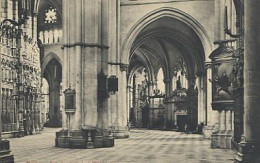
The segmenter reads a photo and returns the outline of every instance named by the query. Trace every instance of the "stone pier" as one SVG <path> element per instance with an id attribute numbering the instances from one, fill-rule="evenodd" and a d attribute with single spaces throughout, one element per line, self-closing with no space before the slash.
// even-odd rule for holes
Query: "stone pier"
<path id="1" fill-rule="evenodd" d="M 114 140 L 111 129 L 108 122 L 110 114 L 108 108 L 108 98 L 105 78 L 107 77 L 108 71 L 107 61 L 108 49 L 108 44 L 109 40 L 107 36 L 107 18 L 105 12 L 109 12 L 109 5 L 107 1 L 101 5 L 101 0 L 76 0 L 76 3 L 72 3 L 68 0 L 64 0 L 62 9 L 64 10 L 63 15 L 63 37 L 64 41 L 63 50 L 63 56 L 64 58 L 62 80 L 63 86 L 63 91 L 70 90 L 75 93 L 75 106 L 72 108 L 67 108 L 66 104 L 64 110 L 66 113 L 63 119 L 63 129 L 56 133 L 55 143 L 57 147 L 84 148 L 91 148 L 110 147 L 114 145 Z"/>
<path id="2" fill-rule="evenodd" d="M 260 44 L 259 37 L 260 29 L 259 27 L 260 23 L 260 19 L 256 15 L 260 14 L 259 6 L 260 8 L 260 2 L 256 0 L 245 0 L 245 38 L 244 73 L 244 131 L 243 135 L 242 140 L 239 144 L 238 150 L 235 159 L 235 163 L 259 163 L 260 161 L 260 109 L 259 110 L 260 102 L 260 71 L 259 73 L 260 68 L 260 64 L 259 50 Z"/>

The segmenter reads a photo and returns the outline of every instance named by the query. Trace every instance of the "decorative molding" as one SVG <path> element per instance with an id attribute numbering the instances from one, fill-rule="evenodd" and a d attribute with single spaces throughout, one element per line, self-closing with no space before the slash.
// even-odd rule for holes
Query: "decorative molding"
<path id="1" fill-rule="evenodd" d="M 128 69 L 128 64 L 120 64 L 120 71 L 127 71 Z"/>
<path id="2" fill-rule="evenodd" d="M 64 44 L 62 47 L 62 49 L 67 48 L 79 46 L 81 46 L 85 48 L 86 47 L 95 47 L 103 49 L 109 49 L 109 46 L 95 43 L 86 43 L 74 42 L 76 43 L 68 44 Z"/>
<path id="3" fill-rule="evenodd" d="M 205 62 L 204 64 L 206 65 L 204 66 L 206 70 L 209 69 L 213 68 L 212 67 L 212 62 Z"/>
<path id="4" fill-rule="evenodd" d="M 113 65 L 120 66 L 120 71 L 127 71 L 129 67 L 129 66 L 130 65 L 121 63 L 115 62 L 108 62 L 109 65 Z"/>
<path id="5" fill-rule="evenodd" d="M 214 110 L 223 111 L 223 110 L 227 111 L 228 110 L 234 111 L 235 110 L 234 101 L 232 100 L 227 100 L 225 101 L 215 101 L 211 103 L 213 111 Z"/>
<path id="6" fill-rule="evenodd" d="M 109 65 L 122 65 L 123 63 L 112 62 L 108 62 Z"/>

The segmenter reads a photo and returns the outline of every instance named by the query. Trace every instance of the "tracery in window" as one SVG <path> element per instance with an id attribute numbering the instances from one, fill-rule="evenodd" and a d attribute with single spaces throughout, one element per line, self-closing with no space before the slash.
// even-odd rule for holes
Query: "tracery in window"
<path id="1" fill-rule="evenodd" d="M 52 7 L 51 5 L 50 8 L 45 10 L 45 23 L 52 24 L 52 23 L 56 23 L 57 21 L 57 9 Z"/>

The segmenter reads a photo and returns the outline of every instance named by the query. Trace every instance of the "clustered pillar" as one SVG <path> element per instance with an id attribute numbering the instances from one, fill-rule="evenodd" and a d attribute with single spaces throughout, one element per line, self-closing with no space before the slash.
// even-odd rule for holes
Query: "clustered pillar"
<path id="1" fill-rule="evenodd" d="M 259 38 L 260 29 L 259 27 L 260 23 L 260 19 L 256 16 L 260 14 L 259 6 L 260 8 L 260 2 L 256 0 L 245 0 L 245 38 L 244 73 L 244 131 L 242 141 L 240 142 L 236 157 L 235 158 L 235 162 L 244 163 L 256 163 L 260 162 L 260 155 L 259 157 L 260 149 L 260 108 L 259 110 L 260 102 L 260 71 L 259 73 L 260 65 L 259 49 L 260 45 Z"/>
<path id="2" fill-rule="evenodd" d="M 106 19 L 101 11 L 107 11 L 108 6 L 108 2 L 101 4 L 101 0 L 76 0 L 75 4 L 68 0 L 64 0 L 62 9 L 64 10 L 63 15 L 63 40 L 64 38 L 63 53 L 64 59 L 63 66 L 62 81 L 64 90 L 75 92 L 74 105 L 71 109 L 66 106 L 62 112 L 66 112 L 63 122 L 63 130 L 56 133 L 56 146 L 61 147 L 93 148 L 108 147 L 114 146 L 114 140 L 111 135 L 111 131 L 108 125 L 109 118 L 108 101 L 108 96 L 106 90 L 106 84 L 104 80 L 101 81 L 99 77 L 106 78 L 108 73 L 107 57 L 108 49 L 106 28 Z M 65 98 L 65 103 L 66 105 L 66 96 Z"/>
<path id="3" fill-rule="evenodd" d="M 118 91 L 114 94 L 109 95 L 108 102 L 108 127 L 112 132 L 113 136 L 116 138 L 125 138 L 129 137 L 129 133 L 128 129 L 129 123 L 127 118 L 128 116 L 128 110 L 127 91 L 127 76 L 128 64 L 127 62 L 123 63 L 120 59 L 121 54 L 120 37 L 120 0 L 106 0 L 101 3 L 108 5 L 108 10 L 103 12 L 106 17 L 104 20 L 108 21 L 107 28 L 108 42 L 109 49 L 108 50 L 108 77 L 112 76 L 116 76 L 118 79 Z"/>

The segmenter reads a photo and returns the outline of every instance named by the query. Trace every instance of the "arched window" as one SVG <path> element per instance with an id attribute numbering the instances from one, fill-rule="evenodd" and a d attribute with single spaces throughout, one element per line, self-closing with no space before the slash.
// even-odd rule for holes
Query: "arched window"
<path id="1" fill-rule="evenodd" d="M 53 7 L 51 4 L 46 1 L 43 5 L 42 3 L 42 7 L 39 12 L 38 21 L 38 36 L 41 41 L 42 44 L 53 44 L 60 43 L 62 36 L 62 24 L 61 13 L 58 12 L 57 8 Z"/>
<path id="2" fill-rule="evenodd" d="M 162 68 L 160 68 L 157 74 L 157 86 L 158 90 L 160 90 L 163 95 L 165 93 L 165 89 L 164 76 Z"/>
<path id="3" fill-rule="evenodd" d="M 183 59 L 181 58 L 182 57 L 178 58 L 174 68 L 174 75 L 172 79 L 173 89 L 173 90 L 177 89 L 186 88 L 187 90 L 188 86 L 187 71 L 186 65 Z"/>

